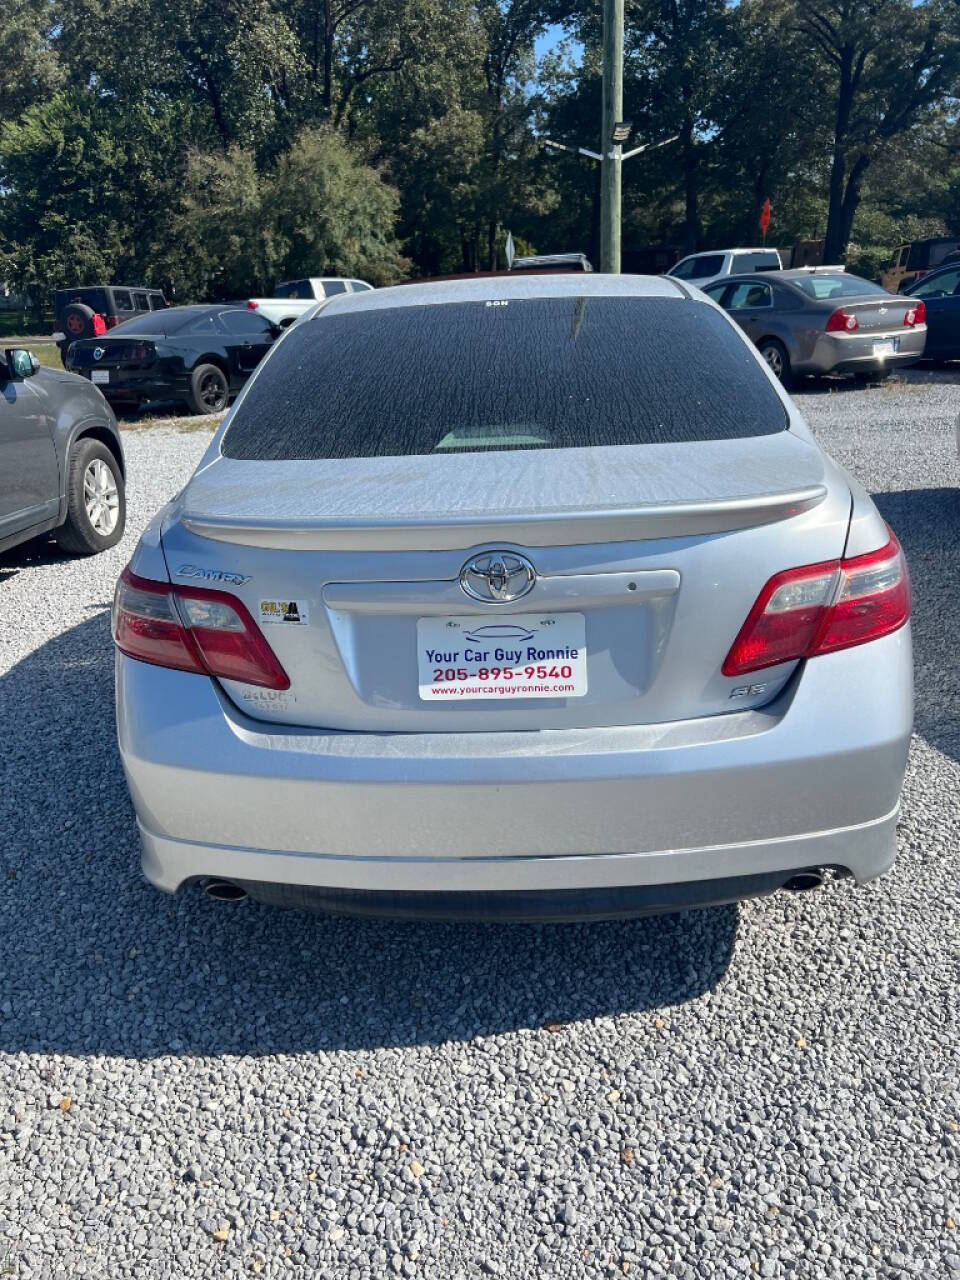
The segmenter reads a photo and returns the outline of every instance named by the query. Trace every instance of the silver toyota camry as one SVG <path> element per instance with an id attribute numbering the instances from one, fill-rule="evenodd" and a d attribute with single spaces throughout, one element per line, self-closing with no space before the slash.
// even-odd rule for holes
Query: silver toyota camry
<path id="1" fill-rule="evenodd" d="M 277 342 L 221 426 L 189 484 L 150 524 L 115 592 L 118 739 L 140 827 L 146 877 L 168 892 L 200 881 L 215 896 L 388 915 L 515 919 L 605 918 L 728 901 L 846 873 L 863 883 L 890 866 L 912 714 L 909 583 L 901 548 L 862 488 L 824 453 L 754 347 L 718 306 L 667 278 L 543 275 L 412 285 L 334 298 L 319 305 Z"/>

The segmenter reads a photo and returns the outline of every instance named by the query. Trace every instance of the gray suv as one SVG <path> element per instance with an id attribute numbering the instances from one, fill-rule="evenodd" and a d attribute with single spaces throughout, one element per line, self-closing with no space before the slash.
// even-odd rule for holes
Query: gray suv
<path id="1" fill-rule="evenodd" d="M 52 530 L 62 549 L 80 555 L 94 554 L 115 545 L 123 535 L 125 523 L 124 456 L 114 415 L 99 391 L 82 377 L 41 367 L 30 351 L 10 348 L 0 355 L 0 551 Z"/>

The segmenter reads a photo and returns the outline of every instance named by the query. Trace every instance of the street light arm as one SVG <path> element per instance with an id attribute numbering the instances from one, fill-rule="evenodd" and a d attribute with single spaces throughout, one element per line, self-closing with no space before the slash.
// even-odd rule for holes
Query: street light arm
<path id="1" fill-rule="evenodd" d="M 574 154 L 580 154 L 598 161 L 602 160 L 601 154 L 583 147 L 574 147 L 554 141 L 550 139 L 543 139 L 543 144 L 549 147 L 562 150 Z"/>
<path id="2" fill-rule="evenodd" d="M 620 159 L 626 160 L 635 156 L 649 149 L 656 149 L 678 140 L 680 135 L 674 135 L 655 143 L 648 143 L 621 154 Z"/>

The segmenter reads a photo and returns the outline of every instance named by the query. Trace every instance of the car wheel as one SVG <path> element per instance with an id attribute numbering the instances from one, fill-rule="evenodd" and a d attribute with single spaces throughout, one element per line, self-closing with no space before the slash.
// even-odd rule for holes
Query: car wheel
<path id="1" fill-rule="evenodd" d="M 199 364 L 192 373 L 188 406 L 194 414 L 202 414 L 207 415 L 221 412 L 227 407 L 229 392 L 226 375 L 218 366 L 211 364 Z"/>
<path id="2" fill-rule="evenodd" d="M 79 441 L 70 456 L 67 481 L 67 519 L 54 535 L 59 546 L 69 553 L 83 555 L 96 554 L 113 546 L 123 537 L 126 511 L 124 482 L 117 460 L 108 448 L 98 440 L 87 438 Z"/>
<path id="3" fill-rule="evenodd" d="M 791 369 L 789 357 L 783 344 L 774 339 L 765 339 L 760 343 L 758 348 L 761 355 L 779 381 L 785 385 L 789 385 L 791 378 Z"/>

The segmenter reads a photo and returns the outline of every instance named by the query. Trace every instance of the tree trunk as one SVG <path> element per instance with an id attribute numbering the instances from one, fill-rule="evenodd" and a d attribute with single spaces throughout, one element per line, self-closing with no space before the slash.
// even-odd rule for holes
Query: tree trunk
<path id="1" fill-rule="evenodd" d="M 699 241 L 698 158 L 696 152 L 692 117 L 686 115 L 684 121 L 681 138 L 682 144 L 684 193 L 685 207 L 683 247 L 683 256 L 696 252 Z"/>
<path id="2" fill-rule="evenodd" d="M 601 167 L 598 162 L 592 166 L 594 173 L 594 186 L 590 225 L 589 256 L 590 262 L 595 268 L 599 268 L 600 241 L 601 194 L 602 190 L 601 173 Z"/>
<path id="3" fill-rule="evenodd" d="M 845 45 L 840 51 L 840 76 L 835 123 L 833 153 L 830 177 L 828 214 L 824 250 L 824 262 L 829 263 L 840 263 L 846 250 L 853 213 L 844 232 L 844 212 L 847 185 L 849 180 L 846 172 L 847 162 L 846 142 L 848 134 L 854 95 L 853 75 L 854 49 Z M 858 192 L 855 198 L 854 213 L 859 199 Z"/>

